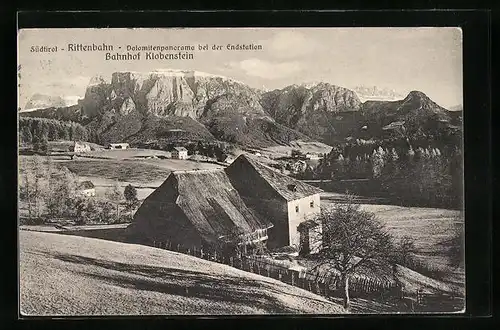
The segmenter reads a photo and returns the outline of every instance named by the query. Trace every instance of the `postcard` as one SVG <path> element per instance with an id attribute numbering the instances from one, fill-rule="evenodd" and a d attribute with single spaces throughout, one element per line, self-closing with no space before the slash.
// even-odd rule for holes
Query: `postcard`
<path id="1" fill-rule="evenodd" d="M 18 31 L 18 92 L 19 308 L 21 316 L 228 315 L 300 315 L 461 313 L 465 312 L 462 32 L 453 27 L 411 28 L 80 28 L 22 29 Z"/>

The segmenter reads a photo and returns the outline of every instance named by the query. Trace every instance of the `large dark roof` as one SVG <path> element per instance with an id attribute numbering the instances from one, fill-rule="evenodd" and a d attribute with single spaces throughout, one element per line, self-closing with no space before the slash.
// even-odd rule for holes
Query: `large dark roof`
<path id="1" fill-rule="evenodd" d="M 174 201 L 204 239 L 210 242 L 215 240 L 223 236 L 231 235 L 237 232 L 244 234 L 249 234 L 257 230 L 272 227 L 272 224 L 261 219 L 250 209 L 246 206 L 236 190 L 232 186 L 226 174 L 223 170 L 217 170 L 201 171 L 180 171 L 172 172 L 167 180 L 173 184 L 179 196 Z"/>
<path id="2" fill-rule="evenodd" d="M 242 154 L 228 167 L 235 166 L 238 161 L 254 168 L 257 173 L 278 193 L 282 197 L 288 201 L 295 200 L 320 193 L 323 190 L 305 183 L 283 174 L 272 168 L 261 163 L 253 156 L 246 154 Z M 241 175 L 245 175 L 243 172 Z"/>

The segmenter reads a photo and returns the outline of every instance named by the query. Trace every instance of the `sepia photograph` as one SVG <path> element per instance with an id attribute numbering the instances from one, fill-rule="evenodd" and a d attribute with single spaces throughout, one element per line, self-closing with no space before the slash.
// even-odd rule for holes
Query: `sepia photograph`
<path id="1" fill-rule="evenodd" d="M 46 28 L 18 30 L 18 295 L 20 316 L 78 317 L 87 316 L 159 316 L 417 314 L 465 313 L 465 264 L 462 32 L 458 27 L 332 28 Z"/>

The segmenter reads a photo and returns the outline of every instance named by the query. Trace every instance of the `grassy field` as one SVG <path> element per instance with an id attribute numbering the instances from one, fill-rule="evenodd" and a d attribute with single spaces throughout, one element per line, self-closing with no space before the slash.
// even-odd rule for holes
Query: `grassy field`
<path id="1" fill-rule="evenodd" d="M 299 140 L 295 141 L 292 141 L 289 146 L 272 146 L 260 149 L 263 155 L 268 155 L 273 158 L 278 158 L 288 156 L 290 156 L 292 150 L 295 149 L 299 150 L 304 153 L 329 153 L 332 149 L 332 147 L 317 141 L 309 142 Z"/>
<path id="2" fill-rule="evenodd" d="M 427 263 L 434 269 L 443 271 L 447 273 L 445 279 L 456 283 L 460 283 L 464 284 L 464 270 L 451 268 L 448 262 L 446 250 L 450 247 L 447 243 L 453 235 L 456 228 L 463 229 L 464 222 L 458 218 L 460 211 L 434 208 L 410 207 L 405 207 L 392 205 L 370 204 L 363 204 L 363 198 L 361 198 L 362 208 L 367 211 L 372 212 L 385 224 L 395 238 L 400 238 L 406 235 L 413 239 L 418 252 L 415 254 L 418 259 Z M 342 194 L 330 193 L 322 193 L 322 205 L 327 207 L 333 202 L 341 199 Z"/>
<path id="3" fill-rule="evenodd" d="M 55 316 L 74 315 L 163 315 L 267 314 L 310 313 L 330 314 L 345 312 L 339 305 L 309 292 L 269 278 L 246 272 L 227 266 L 164 250 L 149 247 L 60 234 L 20 231 L 20 303 L 22 315 L 51 315 Z"/>
<path id="4" fill-rule="evenodd" d="M 161 156 L 170 156 L 170 154 L 164 151 L 160 150 L 147 149 L 135 148 L 128 148 L 130 149 L 116 150 L 102 150 L 94 151 L 87 153 L 89 156 L 106 158 L 109 159 L 130 159 L 136 157 Z"/>
<path id="5" fill-rule="evenodd" d="M 113 180 L 131 182 L 142 182 L 146 183 L 158 180 L 160 178 L 165 179 L 171 171 L 159 167 L 144 163 L 140 160 L 136 161 L 128 160 L 91 160 L 79 159 L 77 160 L 61 162 L 61 164 L 79 176 L 103 178 Z"/>
<path id="6" fill-rule="evenodd" d="M 58 166 L 65 166 L 79 177 L 81 181 L 88 180 L 92 181 L 96 187 L 96 193 L 101 196 L 107 188 L 111 186 L 117 181 L 121 187 L 131 184 L 139 188 L 139 196 L 144 198 L 163 182 L 172 171 L 181 170 L 211 169 L 224 168 L 216 164 L 186 160 L 166 159 L 149 159 L 133 158 L 139 156 L 156 155 L 160 155 L 162 151 L 135 149 L 130 149 L 126 150 L 114 150 L 102 151 L 96 152 L 106 154 L 108 159 L 92 158 L 77 158 L 75 159 L 51 157 L 54 164 Z M 21 170 L 27 167 L 33 156 L 19 155 L 19 162 Z M 41 157 L 42 162 L 46 161 L 45 157 Z"/>

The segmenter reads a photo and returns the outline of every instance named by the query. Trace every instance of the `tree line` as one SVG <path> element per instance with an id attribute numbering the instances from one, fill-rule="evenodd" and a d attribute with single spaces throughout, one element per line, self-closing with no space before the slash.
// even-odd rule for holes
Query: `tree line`
<path id="1" fill-rule="evenodd" d="M 463 183 L 463 174 L 462 153 L 460 148 L 444 148 L 444 151 L 437 147 L 430 146 L 414 148 L 410 143 L 406 146 L 391 147 L 385 146 L 371 146 L 371 152 L 367 153 L 366 146 L 349 147 L 342 149 L 336 148 L 325 158 L 320 163 L 312 176 L 319 179 L 347 180 L 352 179 L 367 178 L 371 181 L 362 185 L 368 185 L 372 192 L 379 193 L 388 198 L 396 199 L 402 203 L 409 203 L 426 206 L 460 208 L 462 199 Z"/>
<path id="2" fill-rule="evenodd" d="M 123 194 L 117 182 L 107 190 L 104 197 L 87 196 L 78 191 L 78 177 L 65 167 L 55 166 L 49 157 L 43 157 L 36 155 L 29 160 L 25 160 L 20 169 L 19 186 L 19 199 L 26 209 L 27 215 L 22 217 L 22 221 L 27 224 L 42 223 L 49 221 L 66 220 L 73 221 L 77 224 L 130 222 L 133 215 L 139 204 L 136 189 L 130 185 L 126 187 Z"/>
<path id="3" fill-rule="evenodd" d="M 78 123 L 69 121 L 61 121 L 53 119 L 30 117 L 19 117 L 19 135 L 20 143 L 36 145 L 45 141 L 64 140 L 68 140 L 72 141 L 76 140 L 83 141 L 89 141 L 91 134 L 85 127 Z"/>

